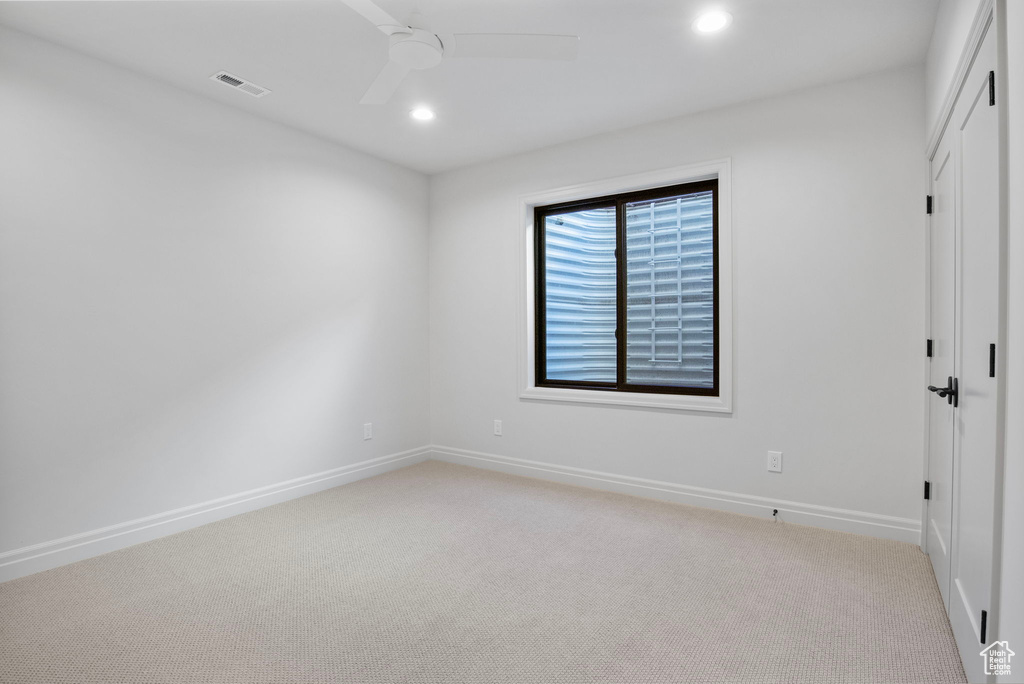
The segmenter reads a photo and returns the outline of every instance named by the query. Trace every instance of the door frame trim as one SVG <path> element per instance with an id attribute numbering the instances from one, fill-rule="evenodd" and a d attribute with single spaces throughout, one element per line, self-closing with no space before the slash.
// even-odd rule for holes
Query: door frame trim
<path id="1" fill-rule="evenodd" d="M 981 0 L 973 21 L 971 29 L 960 56 L 958 63 L 939 112 L 938 118 L 933 125 L 926 149 L 927 160 L 930 162 L 934 156 L 941 138 L 951 119 L 956 102 L 964 85 L 971 67 L 989 27 L 995 20 L 995 0 Z M 999 49 L 1000 61 L 1002 62 L 1002 50 Z M 997 103 L 1001 100 L 1006 98 L 998 98 Z"/>

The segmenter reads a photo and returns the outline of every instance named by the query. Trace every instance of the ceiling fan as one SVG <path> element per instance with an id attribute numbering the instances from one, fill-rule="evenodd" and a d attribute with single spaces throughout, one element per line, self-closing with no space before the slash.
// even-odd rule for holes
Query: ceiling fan
<path id="1" fill-rule="evenodd" d="M 577 53 L 579 36 L 532 34 L 455 34 L 447 44 L 443 44 L 439 36 L 426 30 L 405 25 L 395 19 L 371 0 L 342 0 L 345 4 L 368 20 L 389 38 L 389 60 L 361 99 L 359 104 L 382 104 L 387 102 L 411 69 L 421 70 L 436 66 L 445 58 L 524 58 L 554 60 L 575 60 Z"/>

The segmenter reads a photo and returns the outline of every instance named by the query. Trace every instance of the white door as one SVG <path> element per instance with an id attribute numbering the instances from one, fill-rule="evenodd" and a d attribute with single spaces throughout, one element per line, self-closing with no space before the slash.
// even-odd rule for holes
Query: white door
<path id="1" fill-rule="evenodd" d="M 956 263 L 955 249 L 956 187 L 955 182 L 956 170 L 950 138 L 955 137 L 947 134 L 941 142 L 931 164 L 932 188 L 932 215 L 928 234 L 929 244 L 929 324 L 932 355 L 929 364 L 929 387 L 945 388 L 950 377 L 954 375 L 955 347 L 955 285 Z M 952 520 L 954 409 L 950 400 L 933 393 L 928 402 L 928 480 L 929 495 L 926 520 L 926 544 L 945 607 L 949 609 L 951 525 Z"/>
<path id="2" fill-rule="evenodd" d="M 954 479 L 949 608 L 950 620 L 969 674 L 973 665 L 980 665 L 980 644 L 991 640 L 984 621 L 992 604 L 992 578 L 996 545 L 998 369 L 993 367 L 991 353 L 999 335 L 1000 207 L 999 121 L 998 108 L 991 103 L 990 78 L 996 67 L 995 34 L 990 28 L 970 71 L 950 121 L 959 149 L 957 276 L 956 313 L 957 331 L 955 374 L 959 380 L 959 405 L 954 422 Z"/>

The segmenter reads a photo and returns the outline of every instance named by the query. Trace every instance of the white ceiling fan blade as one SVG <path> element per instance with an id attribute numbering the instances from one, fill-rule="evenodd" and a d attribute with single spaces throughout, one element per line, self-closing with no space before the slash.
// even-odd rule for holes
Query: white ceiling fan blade
<path id="1" fill-rule="evenodd" d="M 409 68 L 393 61 L 387 63 L 361 99 L 359 104 L 383 104 L 387 102 L 409 72 Z"/>
<path id="2" fill-rule="evenodd" d="M 390 35 L 396 31 L 406 29 L 405 25 L 395 19 L 371 0 L 342 0 L 342 2 L 361 15 L 387 35 Z"/>
<path id="3" fill-rule="evenodd" d="M 453 48 L 450 52 L 451 57 L 488 58 L 520 58 L 554 60 L 573 60 L 577 57 L 579 36 L 531 34 L 455 34 Z M 446 45 L 446 56 L 449 56 L 448 46 Z"/>

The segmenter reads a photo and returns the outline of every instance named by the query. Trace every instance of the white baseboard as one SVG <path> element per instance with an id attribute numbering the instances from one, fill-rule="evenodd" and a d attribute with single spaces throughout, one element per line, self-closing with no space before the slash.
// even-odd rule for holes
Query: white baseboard
<path id="1" fill-rule="evenodd" d="M 236 515 L 407 466 L 427 459 L 431 451 L 428 446 L 375 458 L 201 503 L 58 539 L 0 553 L 0 582 L 6 581 L 88 558 Z"/>
<path id="2" fill-rule="evenodd" d="M 779 509 L 779 518 L 785 522 L 920 544 L 921 524 L 918 520 L 767 498 L 595 471 L 435 445 L 431 449 L 431 459 L 570 484 L 711 508 L 760 517 L 771 518 L 773 509 Z"/>
<path id="3" fill-rule="evenodd" d="M 763 517 L 771 517 L 772 509 L 779 509 L 782 521 L 920 544 L 921 526 L 917 520 L 766 498 L 595 471 L 434 445 L 376 458 L 158 514 L 58 539 L 0 553 L 0 582 L 50 569 L 250 511 L 431 459 L 571 484 Z"/>

